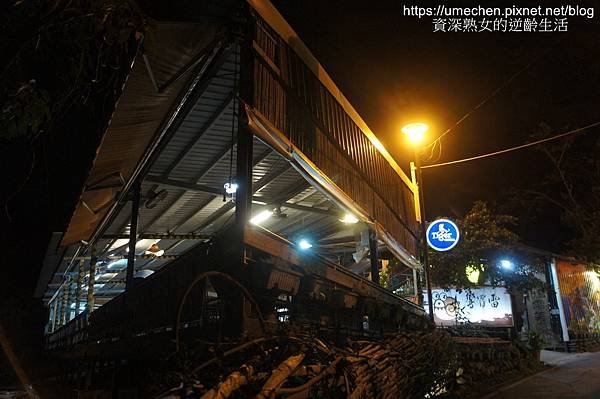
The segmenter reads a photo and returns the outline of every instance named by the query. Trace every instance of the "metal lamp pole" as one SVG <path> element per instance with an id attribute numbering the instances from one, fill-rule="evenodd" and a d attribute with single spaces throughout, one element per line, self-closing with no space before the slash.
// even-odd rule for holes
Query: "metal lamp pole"
<path id="1" fill-rule="evenodd" d="M 434 323 L 433 303 L 431 285 L 429 273 L 428 248 L 426 233 L 426 226 L 425 205 L 423 184 L 422 171 L 420 161 L 420 154 L 415 146 L 414 152 L 418 194 L 421 219 L 420 227 L 422 251 L 422 258 L 427 290 L 429 317 L 432 323 Z"/>

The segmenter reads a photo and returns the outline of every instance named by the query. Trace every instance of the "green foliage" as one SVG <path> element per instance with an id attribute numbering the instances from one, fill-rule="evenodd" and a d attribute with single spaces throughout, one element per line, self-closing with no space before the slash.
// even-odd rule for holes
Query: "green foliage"
<path id="1" fill-rule="evenodd" d="M 41 133 L 51 131 L 54 124 L 68 113 L 86 108 L 91 117 L 103 115 L 107 110 L 87 103 L 90 96 L 104 96 L 108 105 L 120 87 L 123 74 L 123 66 L 128 66 L 131 56 L 130 43 L 142 37 L 145 26 L 145 19 L 133 1 L 105 0 L 94 0 L 64 1 L 56 0 L 45 2 L 29 2 L 17 1 L 6 7 L 8 11 L 0 36 L 6 62 L 0 76 L 0 138 L 12 140 L 20 138 L 35 139 Z"/>
<path id="2" fill-rule="evenodd" d="M 540 350 L 544 348 L 548 343 L 541 334 L 536 331 L 533 330 L 528 332 L 528 345 L 531 350 Z"/>
<path id="3" fill-rule="evenodd" d="M 509 215 L 499 215 L 492 213 L 485 202 L 478 201 L 462 220 L 457 221 L 461 234 L 460 242 L 455 248 L 446 252 L 438 252 L 430 251 L 430 262 L 432 266 L 430 272 L 433 285 L 444 288 L 454 287 L 460 289 L 465 289 L 483 284 L 498 286 L 502 285 L 520 291 L 539 286 L 543 283 L 534 276 L 541 265 L 538 259 L 519 249 L 519 237 L 508 228 L 516 223 L 517 219 Z M 466 268 L 478 271 L 480 275 L 478 283 L 473 283 L 467 279 Z M 499 267 L 500 259 L 510 259 L 514 264 L 514 270 L 508 271 Z"/>

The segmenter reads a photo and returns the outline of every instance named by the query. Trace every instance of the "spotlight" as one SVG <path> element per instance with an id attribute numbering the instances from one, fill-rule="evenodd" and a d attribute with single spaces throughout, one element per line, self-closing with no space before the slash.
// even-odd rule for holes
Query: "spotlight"
<path id="1" fill-rule="evenodd" d="M 235 194 L 238 188 L 238 184 L 236 183 L 229 183 L 229 182 L 224 184 L 224 188 L 226 193 L 229 194 Z"/>
<path id="2" fill-rule="evenodd" d="M 298 247 L 299 245 L 300 249 L 305 250 L 312 248 L 313 245 L 306 239 L 301 239 L 298 243 Z"/>

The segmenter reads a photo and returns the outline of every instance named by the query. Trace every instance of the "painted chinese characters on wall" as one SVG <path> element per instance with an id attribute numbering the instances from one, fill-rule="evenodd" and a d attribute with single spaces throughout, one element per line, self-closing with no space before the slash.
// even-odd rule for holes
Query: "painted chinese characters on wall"
<path id="1" fill-rule="evenodd" d="M 453 326 L 463 324 L 475 324 L 483 326 L 496 327 L 509 327 L 513 326 L 513 321 L 511 301 L 510 297 L 505 288 L 499 287 L 483 287 L 467 290 L 458 291 L 452 289 L 448 290 L 436 289 L 432 290 L 433 304 L 435 320 L 436 325 L 449 326 Z M 423 308 L 428 309 L 427 303 Z"/>

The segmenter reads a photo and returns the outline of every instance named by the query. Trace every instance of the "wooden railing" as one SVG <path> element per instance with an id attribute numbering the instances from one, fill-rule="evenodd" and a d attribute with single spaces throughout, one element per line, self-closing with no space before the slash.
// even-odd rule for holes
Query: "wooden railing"
<path id="1" fill-rule="evenodd" d="M 416 255 L 417 231 L 413 192 L 409 186 L 328 89 L 285 41 L 259 17 L 255 15 L 256 21 L 253 46 L 254 62 L 253 98 L 249 100 L 252 106 L 288 139 L 356 203 L 385 228 L 411 254 Z"/>

